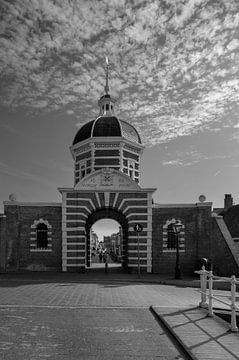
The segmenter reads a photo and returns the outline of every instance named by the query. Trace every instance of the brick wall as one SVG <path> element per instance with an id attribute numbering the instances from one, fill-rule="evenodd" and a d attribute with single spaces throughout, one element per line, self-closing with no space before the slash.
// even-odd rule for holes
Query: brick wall
<path id="1" fill-rule="evenodd" d="M 0 272 L 3 273 L 6 271 L 6 216 L 2 214 L 0 214 Z"/>
<path id="2" fill-rule="evenodd" d="M 50 205 L 37 206 L 21 205 L 17 204 L 9 204 L 5 205 L 6 225 L 6 271 L 36 270 L 40 271 L 53 270 L 61 270 L 62 254 L 61 210 L 61 204 L 52 206 Z M 30 251 L 32 226 L 33 222 L 40 219 L 47 220 L 52 227 L 51 231 L 52 245 L 52 250 L 47 252 L 45 251 L 40 251 L 34 252 Z"/>
<path id="3" fill-rule="evenodd" d="M 167 221 L 172 219 L 179 220 L 184 225 L 184 229 L 183 239 L 185 247 L 185 251 L 180 251 L 179 255 L 181 271 L 182 275 L 193 275 L 193 272 L 197 267 L 200 258 L 205 256 L 204 247 L 207 247 L 210 238 L 211 222 L 211 203 L 205 203 L 205 205 L 197 204 L 178 206 L 163 206 L 158 207 L 157 205 L 153 208 L 152 245 L 153 273 L 170 274 L 174 274 L 176 258 L 176 251 L 170 252 L 163 252 L 163 227 Z"/>
<path id="4" fill-rule="evenodd" d="M 211 259 L 213 268 L 213 272 L 217 275 L 230 277 L 232 275 L 236 275 L 236 277 L 239 277 L 239 268 L 238 263 L 233 255 L 228 243 L 225 239 L 225 235 L 222 231 L 218 225 L 216 218 L 212 218 L 211 230 Z M 233 250 L 233 244 L 232 248 Z M 233 243 L 233 239 L 232 242 Z"/>

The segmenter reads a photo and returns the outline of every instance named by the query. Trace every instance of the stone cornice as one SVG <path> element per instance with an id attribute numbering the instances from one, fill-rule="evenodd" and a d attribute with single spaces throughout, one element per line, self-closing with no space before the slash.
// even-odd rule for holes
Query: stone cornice
<path id="1" fill-rule="evenodd" d="M 62 205 L 62 203 L 60 202 L 27 202 L 11 201 L 4 201 L 3 203 L 4 205 L 21 206 L 57 206 L 61 207 Z"/>
<path id="2" fill-rule="evenodd" d="M 204 207 L 212 207 L 213 202 L 205 202 L 203 203 L 184 203 L 166 204 L 153 204 L 153 208 L 190 208 L 195 207 L 193 208 Z"/>

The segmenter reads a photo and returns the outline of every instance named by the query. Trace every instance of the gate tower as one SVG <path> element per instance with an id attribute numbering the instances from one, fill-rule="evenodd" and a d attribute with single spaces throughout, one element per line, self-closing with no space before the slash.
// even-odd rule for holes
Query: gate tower
<path id="1" fill-rule="evenodd" d="M 74 162 L 74 188 L 58 188 L 62 195 L 62 271 L 78 271 L 90 265 L 90 228 L 97 221 L 103 218 L 109 218 L 118 221 L 123 231 L 122 266 L 127 269 L 138 267 L 137 234 L 134 230 L 135 223 L 142 223 L 143 231 L 139 234 L 140 252 L 140 266 L 142 271 L 152 272 L 152 194 L 156 189 L 140 188 L 140 164 L 143 147 L 139 134 L 135 128 L 127 122 L 116 117 L 114 111 L 115 99 L 110 96 L 108 81 L 109 67 L 107 61 L 106 73 L 105 94 L 99 99 L 98 103 L 100 110 L 97 118 L 86 123 L 77 132 L 70 148 Z"/>

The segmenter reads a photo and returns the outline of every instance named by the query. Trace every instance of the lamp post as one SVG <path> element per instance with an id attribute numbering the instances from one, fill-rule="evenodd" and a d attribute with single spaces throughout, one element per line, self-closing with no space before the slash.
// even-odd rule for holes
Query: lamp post
<path id="1" fill-rule="evenodd" d="M 176 256 L 175 273 L 175 279 L 180 279 L 181 277 L 181 272 L 179 262 L 179 235 L 182 229 L 182 223 L 181 225 L 178 221 L 174 223 L 173 222 L 172 227 L 176 240 Z"/>

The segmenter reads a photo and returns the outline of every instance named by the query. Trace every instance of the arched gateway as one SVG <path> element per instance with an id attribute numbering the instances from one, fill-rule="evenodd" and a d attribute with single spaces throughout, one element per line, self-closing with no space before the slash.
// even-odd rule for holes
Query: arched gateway
<path id="1" fill-rule="evenodd" d="M 121 225 L 123 232 L 123 263 L 126 268 L 133 268 L 138 266 L 138 259 L 137 244 L 138 236 L 134 229 L 135 223 L 142 223 L 143 231 L 139 234 L 140 248 L 140 267 L 151 273 L 152 265 L 152 195 L 155 189 L 145 189 L 140 187 L 140 162 L 143 149 L 140 137 L 136 129 L 128 122 L 118 119 L 114 114 L 114 106 L 115 100 L 109 95 L 108 76 L 108 67 L 107 65 L 106 76 L 105 94 L 98 101 L 100 112 L 97 118 L 84 124 L 76 134 L 71 147 L 71 152 L 75 163 L 74 188 L 60 188 L 59 190 L 62 194 L 62 271 L 77 271 L 89 265 L 89 232 L 93 223 L 102 218 L 109 218 L 117 220 Z"/>
<path id="2" fill-rule="evenodd" d="M 140 267 L 151 273 L 152 261 L 152 194 L 155 189 L 142 189 L 133 179 L 117 170 L 110 168 L 103 168 L 83 177 L 74 188 L 60 189 L 63 198 L 62 219 L 62 231 L 63 235 L 62 244 L 62 271 L 80 271 L 82 267 L 89 266 L 89 235 L 91 226 L 97 221 L 103 218 L 108 218 L 116 220 L 121 226 L 123 231 L 123 264 L 126 269 L 137 267 L 138 258 L 137 247 L 137 234 L 134 230 L 134 225 L 140 222 L 143 227 L 143 231 L 139 234 L 140 250 Z"/>

